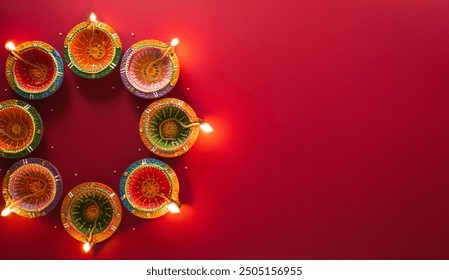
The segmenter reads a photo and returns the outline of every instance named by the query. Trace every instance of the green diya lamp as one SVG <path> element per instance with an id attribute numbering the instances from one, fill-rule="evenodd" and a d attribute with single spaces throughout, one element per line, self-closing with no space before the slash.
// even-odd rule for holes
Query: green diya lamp
<path id="1" fill-rule="evenodd" d="M 200 128 L 207 133 L 213 132 L 212 127 L 197 116 L 191 106 L 181 100 L 173 98 L 165 98 L 154 102 L 146 108 L 141 117 L 139 125 L 139 130 L 141 138 L 147 148 L 157 155 L 164 157 L 176 157 L 181 155 L 188 151 L 194 144 L 198 136 Z"/>
<path id="2" fill-rule="evenodd" d="M 111 188 L 104 184 L 96 182 L 86 182 L 74 187 L 64 198 L 61 210 L 61 220 L 66 231 L 74 238 L 82 242 L 84 251 L 87 252 L 97 243 L 105 240 L 111 236 L 117 229 L 121 221 L 122 212 L 119 198 Z"/>

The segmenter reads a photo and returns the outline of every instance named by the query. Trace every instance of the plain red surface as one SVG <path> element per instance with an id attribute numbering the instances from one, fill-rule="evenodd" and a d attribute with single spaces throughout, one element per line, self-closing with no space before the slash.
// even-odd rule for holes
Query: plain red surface
<path id="1" fill-rule="evenodd" d="M 70 29 L 94 11 L 100 20 L 112 26 L 120 36 L 124 51 L 139 40 L 154 39 L 166 41 L 179 36 L 180 44 L 176 49 L 181 65 L 180 81 L 166 97 L 181 98 L 190 104 L 198 114 L 214 126 L 215 132 L 209 135 L 203 133 L 190 151 L 179 158 L 163 160 L 173 167 L 180 178 L 182 213 L 151 220 L 137 218 L 124 209 L 122 222 L 116 234 L 87 254 L 82 252 L 82 244 L 67 234 L 60 222 L 60 206 L 43 218 L 29 220 L 15 215 L 0 219 L 0 258 L 7 259 L 449 259 L 449 253 L 449 109 L 449 2 L 436 0 L 342 1 L 309 0 L 281 1 L 80 1 L 61 1 L 7 1 L 0 6 L 0 42 L 42 40 L 54 46 L 62 56 L 64 38 Z M 62 88 L 48 99 L 30 102 L 41 113 L 45 126 L 43 142 L 30 156 L 47 159 L 61 171 L 65 194 L 75 185 L 88 181 L 103 182 L 118 192 L 119 178 L 126 167 L 136 160 L 155 156 L 143 146 L 138 133 L 139 117 L 150 101 L 133 96 L 123 86 L 117 68 L 106 78 L 92 80 L 79 78 L 67 68 Z M 19 98 L 8 86 L 5 77 L 0 75 L 0 100 Z M 16 161 L 1 159 L 2 175 Z M 0 64 L 5 65 L 7 51 L 0 51 Z"/>

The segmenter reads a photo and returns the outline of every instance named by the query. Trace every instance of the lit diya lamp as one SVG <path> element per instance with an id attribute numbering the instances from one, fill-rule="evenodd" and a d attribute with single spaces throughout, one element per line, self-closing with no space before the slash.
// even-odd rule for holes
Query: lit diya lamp
<path id="1" fill-rule="evenodd" d="M 192 147 L 198 136 L 200 128 L 207 133 L 214 131 L 209 124 L 198 118 L 195 112 L 188 104 L 181 100 L 173 98 L 166 98 L 154 102 L 146 108 L 141 117 L 139 125 L 139 130 L 141 138 L 147 148 L 157 155 L 164 157 L 174 157 L 182 155 Z"/>
<path id="2" fill-rule="evenodd" d="M 141 41 L 133 45 L 126 51 L 122 60 L 120 69 L 122 81 L 127 89 L 135 95 L 144 98 L 150 99 L 160 97 L 169 92 L 175 85 L 178 79 L 180 70 L 178 59 L 174 51 L 174 47 L 179 43 L 179 39 L 175 38 L 169 43 L 165 43 L 157 40 L 147 40 Z"/>
<path id="3" fill-rule="evenodd" d="M 52 46 L 44 42 L 38 41 L 31 41 L 20 44 L 16 47 L 13 42 L 6 43 L 5 47 L 9 53 L 6 63 L 6 77 L 9 84 L 14 91 L 21 96 L 28 99 L 43 99 L 55 93 L 60 87 L 62 83 L 64 74 L 64 68 L 61 56 Z"/>
<path id="4" fill-rule="evenodd" d="M 61 219 L 64 227 L 72 237 L 84 243 L 83 246 L 84 251 L 87 252 L 97 243 L 103 241 L 111 236 L 117 229 L 120 223 L 122 211 L 119 198 L 111 188 L 101 183 L 93 182 L 86 182 L 74 187 L 64 198 L 61 210 Z"/>
<path id="5" fill-rule="evenodd" d="M 45 215 L 55 208 L 61 198 L 63 185 L 60 174 L 54 166 L 46 160 L 35 158 L 28 158 L 15 163 L 7 172 L 3 181 L 3 195 L 6 202 L 6 207 L 1 213 L 2 216 L 7 216 L 13 212 L 21 216 L 31 218 L 40 217 Z"/>
<path id="6" fill-rule="evenodd" d="M 109 26 L 102 22 L 98 21 L 94 13 L 92 13 L 87 21 L 79 24 L 72 28 L 65 39 L 64 46 L 64 55 L 69 68 L 76 74 L 84 78 L 94 79 L 103 77 L 109 74 L 116 66 L 120 59 L 122 49 L 120 40 L 116 32 Z"/>
<path id="7" fill-rule="evenodd" d="M 18 100 L 8 100 L 0 102 L 0 156 L 6 158 L 18 158 L 26 156 L 34 150 L 39 144 L 42 138 L 43 132 L 43 122 L 37 110 L 28 103 Z"/>
<path id="8" fill-rule="evenodd" d="M 175 213 L 180 213 L 180 202 L 178 197 L 179 193 L 179 182 L 175 172 L 170 166 L 159 160 L 146 158 L 138 161 L 130 165 L 123 174 L 120 181 L 120 193 L 122 202 L 131 213 L 139 217 L 148 219 L 160 217 L 168 212 Z"/>

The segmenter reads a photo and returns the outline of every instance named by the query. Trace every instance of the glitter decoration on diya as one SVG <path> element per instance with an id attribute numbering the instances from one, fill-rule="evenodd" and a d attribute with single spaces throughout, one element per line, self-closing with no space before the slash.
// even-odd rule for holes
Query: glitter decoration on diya
<path id="1" fill-rule="evenodd" d="M 126 88 L 135 95 L 143 98 L 152 99 L 166 95 L 175 85 L 179 77 L 179 62 L 173 48 L 179 43 L 179 39 L 175 38 L 170 43 L 166 43 L 156 40 L 143 40 L 131 46 L 125 53 L 120 66 L 121 78 Z"/>
<path id="2" fill-rule="evenodd" d="M 122 202 L 131 213 L 139 217 L 148 219 L 160 217 L 168 212 L 175 213 L 180 213 L 179 190 L 179 182 L 176 174 L 172 168 L 162 161 L 154 159 L 147 158 L 135 162 L 128 167 L 123 174 L 120 181 L 120 194 Z"/>
<path id="3" fill-rule="evenodd" d="M 27 103 L 19 100 L 8 100 L 0 102 L 0 156 L 6 158 L 20 158 L 25 156 L 32 152 L 39 144 L 43 135 L 43 123 L 41 118 L 36 109 Z"/>
<path id="4" fill-rule="evenodd" d="M 61 177 L 58 171 L 52 164 L 45 160 L 36 158 L 28 158 L 16 162 L 7 172 L 4 178 L 2 190 L 6 205 L 1 214 L 3 216 L 7 216 L 12 212 L 24 217 L 32 218 L 44 216 L 56 207 L 61 197 L 63 187 Z"/>
<path id="5" fill-rule="evenodd" d="M 86 253 L 97 243 L 103 241 L 111 236 L 117 229 L 121 221 L 122 212 L 119 198 L 113 190 L 104 184 L 96 182 L 86 182 L 74 187 L 64 198 L 61 210 L 61 219 L 64 227 L 69 234 L 74 238 L 84 243 L 83 248 Z"/>
<path id="6" fill-rule="evenodd" d="M 154 102 L 145 109 L 141 117 L 139 125 L 139 130 L 141 138 L 146 147 L 158 156 L 167 157 L 174 157 L 182 155 L 192 147 L 198 136 L 200 127 L 206 133 L 214 131 L 209 124 L 198 118 L 191 106 L 181 100 L 173 98 L 166 98 Z"/>
<path id="7" fill-rule="evenodd" d="M 76 74 L 84 78 L 94 79 L 103 77 L 111 73 L 119 62 L 122 50 L 120 39 L 116 32 L 108 25 L 102 22 L 98 21 L 94 13 L 92 13 L 87 21 L 79 24 L 70 30 L 64 42 L 64 56 L 69 68 Z"/>
<path id="8" fill-rule="evenodd" d="M 62 83 L 64 75 L 64 66 L 60 54 L 50 45 L 44 42 L 38 41 L 29 41 L 21 44 L 16 47 L 13 42 L 6 43 L 5 47 L 9 53 L 6 63 L 6 78 L 11 88 L 20 96 L 29 99 L 43 99 L 55 93 L 60 87 Z"/>

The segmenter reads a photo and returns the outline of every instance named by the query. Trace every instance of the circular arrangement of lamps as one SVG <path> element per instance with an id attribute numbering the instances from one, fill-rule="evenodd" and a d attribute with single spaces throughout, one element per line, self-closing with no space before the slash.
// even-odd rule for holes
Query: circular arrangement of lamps
<path id="1" fill-rule="evenodd" d="M 146 158 L 133 163 L 124 172 L 120 181 L 120 198 L 110 187 L 98 182 L 85 182 L 71 189 L 64 198 L 60 214 L 63 226 L 72 237 L 84 243 L 83 249 L 88 252 L 93 245 L 110 237 L 119 227 L 122 215 L 120 200 L 127 210 L 138 217 L 148 219 L 157 218 L 169 212 L 180 213 L 179 182 L 174 170 L 164 162 L 156 159 Z M 57 205 L 62 195 L 62 182 L 60 174 L 54 166 L 46 160 L 34 158 L 20 160 L 12 165 L 5 175 L 3 182 L 3 194 L 6 204 L 2 217 L 12 213 L 31 218 L 44 216 Z M 140 137 L 147 148 L 157 155 L 164 157 L 174 157 L 182 155 L 190 149 L 197 139 L 200 127 L 208 132 L 213 131 L 211 127 L 198 118 L 192 107 L 183 101 L 175 98 L 165 98 L 154 102 L 145 109 L 140 119 L 139 128 Z M 121 77 L 124 85 L 131 93 L 141 98 L 152 99 L 164 96 L 173 89 L 179 77 L 179 62 L 173 48 L 179 43 L 177 37 L 168 44 L 157 40 L 143 40 L 133 45 L 126 51 L 120 66 Z M 22 97 L 30 99 L 42 99 L 48 97 L 57 91 L 61 85 L 64 75 L 64 68 L 61 56 L 51 45 L 40 41 L 29 41 L 16 46 L 10 41 L 5 46 L 9 53 L 6 64 L 6 77 L 11 88 Z M 64 41 L 64 56 L 68 67 L 78 76 L 89 79 L 96 79 L 108 75 L 118 64 L 122 51 L 120 39 L 115 31 L 107 24 L 97 21 L 96 16 L 92 13 L 88 21 L 78 24 L 70 30 Z M 8 100 L 0 102 L 0 156 L 6 158 L 22 158 L 37 148 L 43 135 L 43 122 L 36 109 L 27 103 L 19 100 Z"/>

